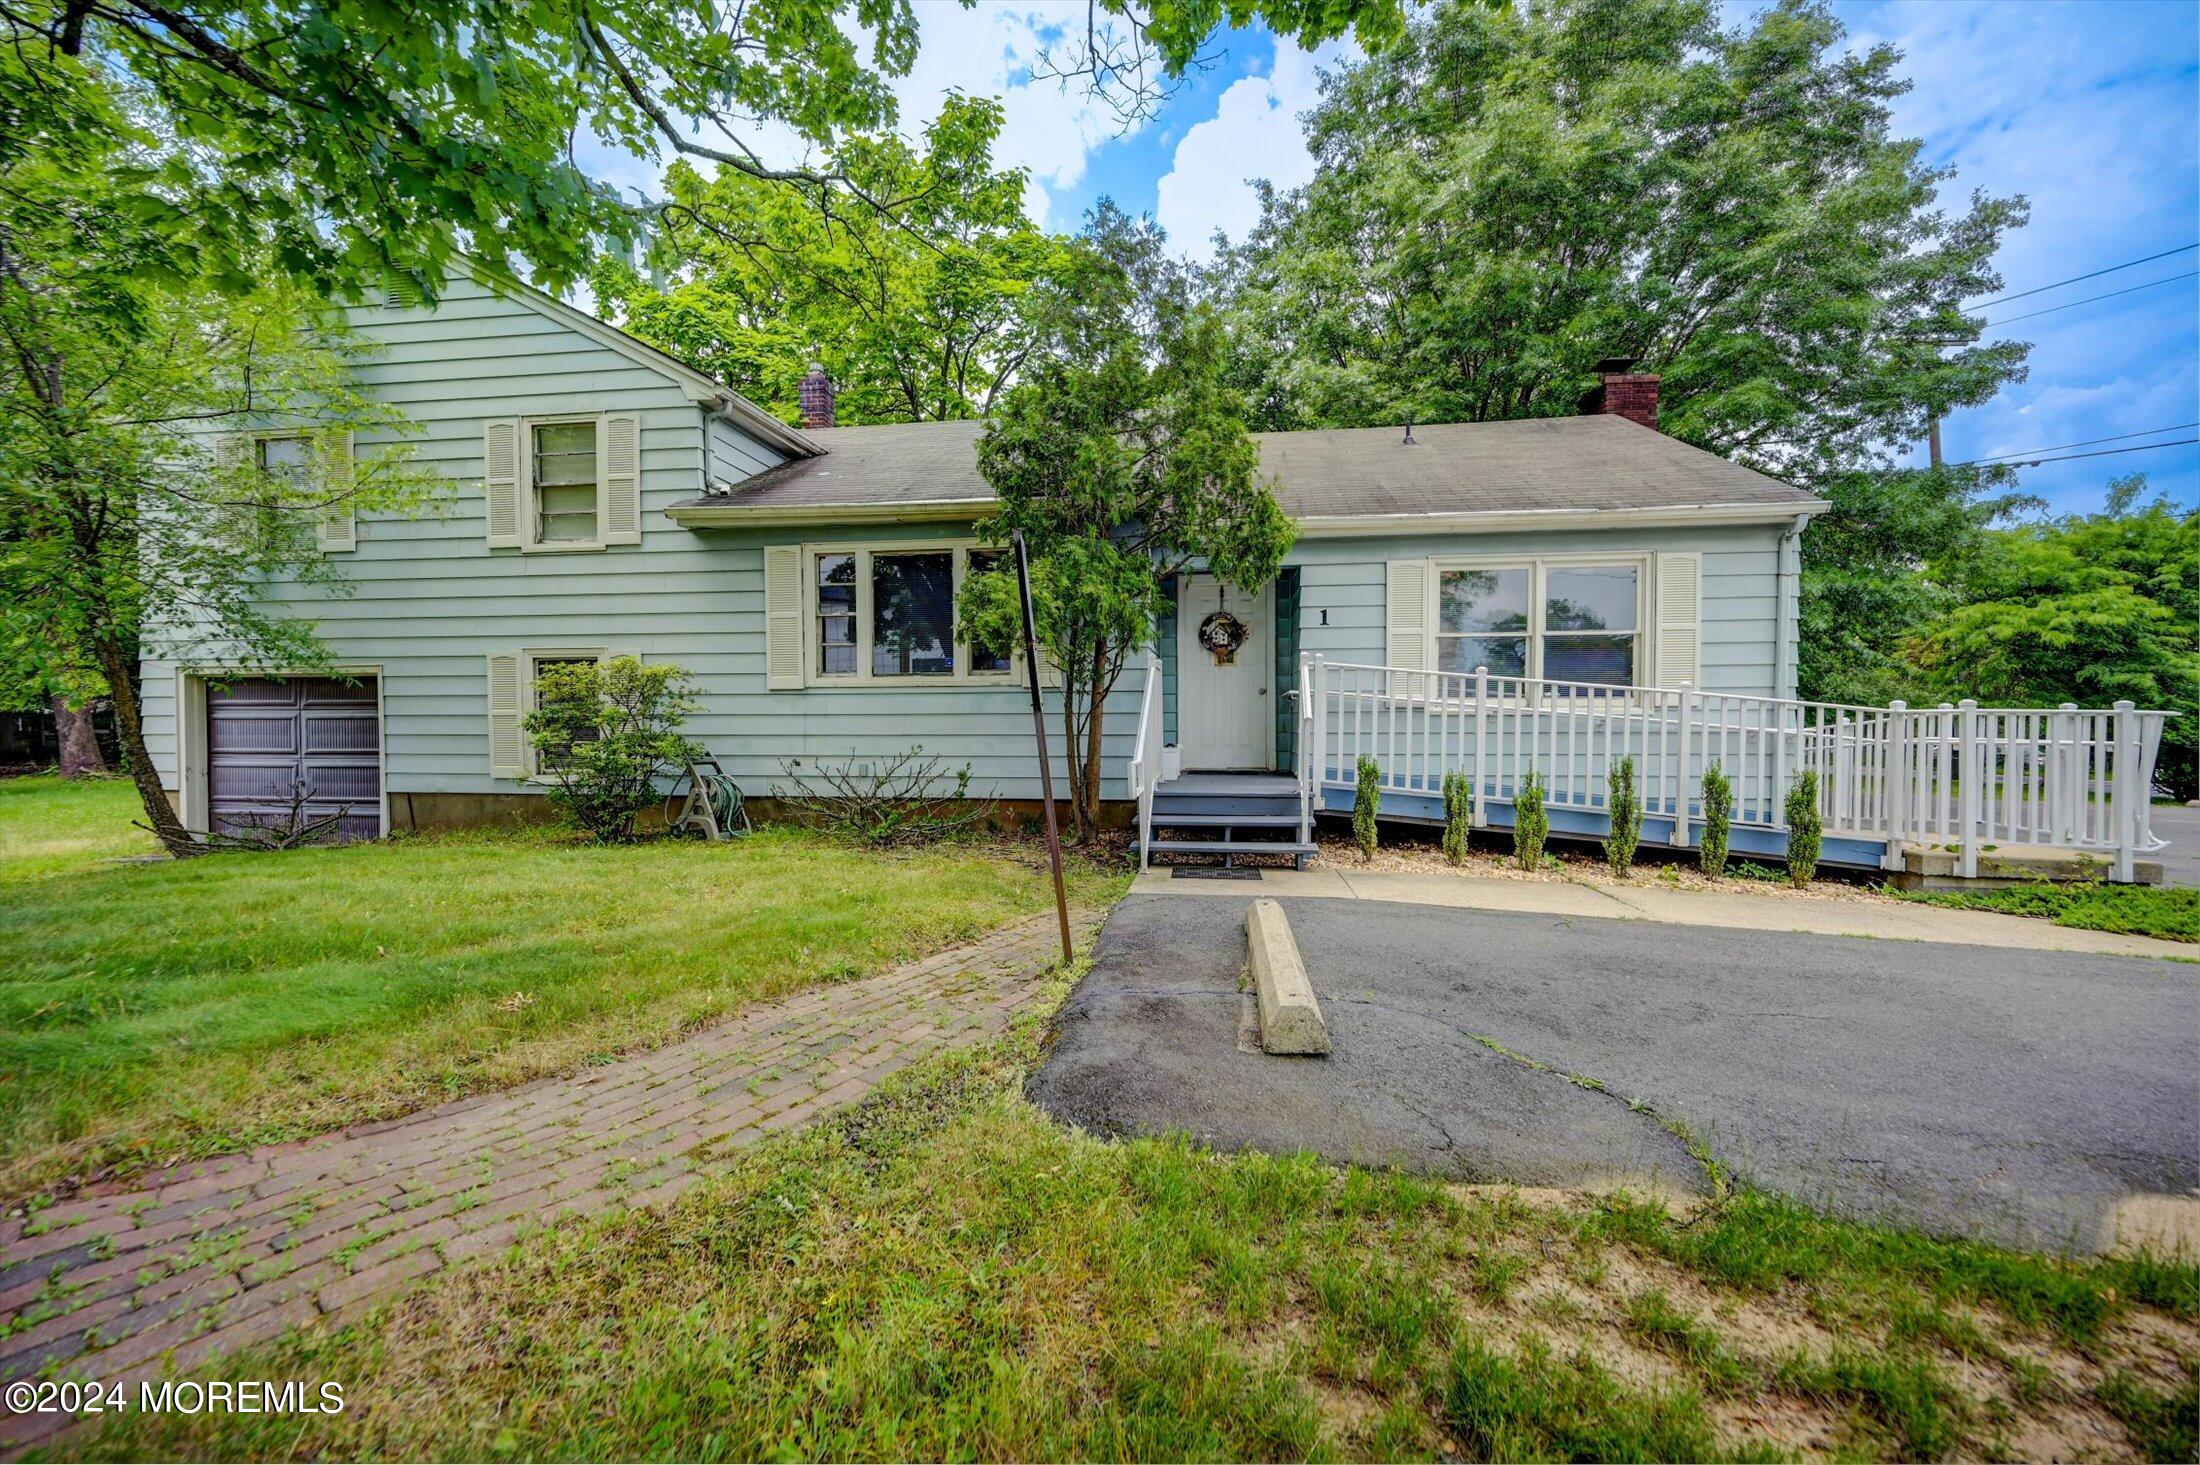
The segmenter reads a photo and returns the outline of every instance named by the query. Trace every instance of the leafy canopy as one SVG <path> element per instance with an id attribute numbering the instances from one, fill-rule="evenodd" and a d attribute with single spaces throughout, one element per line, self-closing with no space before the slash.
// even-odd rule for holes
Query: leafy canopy
<path id="1" fill-rule="evenodd" d="M 837 166 L 871 195 L 908 200 L 892 217 L 864 207 L 819 207 L 783 187 L 728 169 L 710 178 L 682 162 L 671 169 L 655 259 L 671 278 L 659 287 L 622 262 L 605 262 L 596 273 L 597 297 L 615 309 L 623 327 L 726 381 L 789 421 L 799 417 L 798 386 L 811 360 L 821 361 L 836 384 L 841 424 L 968 418 L 984 415 L 1030 349 L 1018 309 L 1021 296 L 1061 256 L 1061 242 L 1034 229 L 1023 213 L 1024 173 L 993 164 L 1003 111 L 994 100 L 950 96 L 917 145 L 894 134 L 852 139 L 836 154 Z"/>
<path id="2" fill-rule="evenodd" d="M 1265 428 L 1481 420 L 1573 413 L 1599 359 L 1627 355 L 1663 377 L 1662 426 L 1679 437 L 1766 469 L 1803 477 L 1874 460 L 1890 441 L 1916 440 L 1929 417 L 1984 400 L 2021 369 L 2022 344 L 1981 345 L 1958 303 L 1998 286 L 1987 264 L 2003 231 L 2023 220 L 2023 202 L 1979 196 L 1951 215 L 1933 197 L 1948 175 L 1921 162 L 1918 143 L 1891 135 L 1889 105 L 1905 88 L 1891 47 L 1846 53 L 1842 27 L 1816 2 L 1788 0 L 1730 29 L 1707 0 L 1564 0 L 1498 9 L 1444 0 L 1412 23 L 1407 43 L 1331 76 L 1308 124 L 1318 174 L 1305 188 L 1268 196 L 1256 232 L 1222 261 L 1219 279 L 1251 344 L 1242 379 Z"/>
<path id="3" fill-rule="evenodd" d="M 638 238 L 651 200 L 623 197 L 608 176 L 585 163 L 591 141 L 641 159 L 668 153 L 798 190 L 815 202 L 849 198 L 891 212 L 905 200 L 870 193 L 843 168 L 777 158 L 831 150 L 844 133 L 885 131 L 897 120 L 889 79 L 907 73 L 919 49 L 918 9 L 908 0 L 531 0 L 518 6 L 497 0 L 255 0 L 218 4 L 192 0 L 13 0 L 0 14 L 0 135 L 34 150 L 66 148 L 71 127 L 94 126 L 110 137 L 122 124 L 98 99 L 126 90 L 143 121 L 175 144 L 133 182 L 138 209 L 225 274 L 264 264 L 322 286 L 376 284 L 407 275 L 431 295 L 461 249 L 554 291 L 583 278 L 601 244 Z M 1148 0 L 1097 0 L 1126 26 L 1088 25 L 1058 58 L 1058 73 L 1126 99 L 1139 115 L 1198 59 L 1216 26 L 1265 19 L 1278 34 L 1312 45 L 1356 27 L 1369 44 L 1396 29 L 1400 0 Z M 1109 64 L 1135 54 L 1139 71 Z"/>

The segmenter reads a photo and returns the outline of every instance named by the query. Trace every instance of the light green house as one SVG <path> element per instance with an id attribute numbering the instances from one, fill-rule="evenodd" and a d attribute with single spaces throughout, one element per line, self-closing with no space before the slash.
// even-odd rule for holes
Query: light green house
<path id="1" fill-rule="evenodd" d="M 972 790 L 1015 801 L 1038 795 L 1027 700 L 1012 663 L 953 642 L 954 590 L 977 554 L 990 493 L 976 471 L 974 422 L 836 429 L 823 378 L 806 384 L 807 428 L 787 427 L 724 387 L 573 308 L 528 290 L 456 282 L 436 309 L 360 306 L 351 320 L 383 349 L 365 373 L 373 390 L 417 423 L 416 456 L 452 480 L 444 513 L 331 524 L 322 544 L 343 560 L 350 593 L 281 585 L 270 592 L 313 616 L 347 679 L 244 677 L 216 663 L 145 661 L 147 741 L 190 827 L 279 802 L 302 776 L 325 802 L 349 802 L 357 834 L 527 817 L 542 807 L 519 726 L 537 669 L 550 660 L 629 653 L 690 668 L 705 706 L 690 728 L 754 796 L 823 761 L 876 759 L 916 745 L 972 775 Z M 1266 435 L 1261 454 L 1301 532 L 1278 580 L 1251 596 L 1199 574 L 1182 576 L 1152 659 L 1128 670 L 1109 710 L 1108 796 L 1130 801 L 1161 772 L 1300 770 L 1306 755 L 1303 658 L 1398 669 L 1789 698 L 1795 689 L 1797 540 L 1820 500 L 1642 426 L 1654 418 L 1655 380 L 1616 372 L 1582 417 L 1517 422 Z"/>

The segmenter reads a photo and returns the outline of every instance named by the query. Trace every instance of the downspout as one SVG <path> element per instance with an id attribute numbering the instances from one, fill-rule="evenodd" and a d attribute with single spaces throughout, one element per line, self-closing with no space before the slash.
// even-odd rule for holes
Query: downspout
<path id="1" fill-rule="evenodd" d="M 1811 517 L 1799 513 L 1780 537 L 1777 566 L 1776 649 L 1776 678 L 1774 696 L 1791 700 L 1796 695 L 1800 556 L 1800 539 Z"/>

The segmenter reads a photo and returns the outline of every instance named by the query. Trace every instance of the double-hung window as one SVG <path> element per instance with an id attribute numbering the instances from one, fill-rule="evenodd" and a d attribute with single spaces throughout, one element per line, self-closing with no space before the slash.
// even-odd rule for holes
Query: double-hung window
<path id="1" fill-rule="evenodd" d="M 525 705 L 530 710 L 540 710 L 545 702 L 544 673 L 558 667 L 574 665 L 595 665 L 607 658 L 602 650 L 522 651 L 525 683 Z M 532 776 L 545 779 L 558 777 L 563 772 L 564 755 L 574 743 L 595 741 L 601 732 L 583 729 L 563 746 L 537 747 L 531 737 L 527 741 L 527 762 Z"/>
<path id="2" fill-rule="evenodd" d="M 531 543 L 546 546 L 591 546 L 599 542 L 598 421 L 593 420 L 540 422 L 529 424 L 531 469 L 529 503 Z"/>
<path id="3" fill-rule="evenodd" d="M 1014 673 L 1010 649 L 974 645 L 958 638 L 958 597 L 965 577 L 998 567 L 1000 554 L 963 545 L 883 545 L 864 548 L 812 547 L 806 551 L 809 622 L 808 671 L 813 682 L 898 684 L 1006 680 Z"/>
<path id="4" fill-rule="evenodd" d="M 1438 564 L 1435 666 L 1443 672 L 1470 673 L 1485 665 L 1494 676 L 1535 678 L 1565 684 L 1636 685 L 1641 667 L 1644 565 L 1641 560 L 1529 560 L 1512 562 Z"/>
<path id="5" fill-rule="evenodd" d="M 257 501 L 255 529 L 262 547 L 273 548 L 281 539 L 284 513 L 295 511 L 309 486 L 311 462 L 311 440 L 303 434 L 262 434 L 252 440 L 252 465 L 271 486 Z"/>

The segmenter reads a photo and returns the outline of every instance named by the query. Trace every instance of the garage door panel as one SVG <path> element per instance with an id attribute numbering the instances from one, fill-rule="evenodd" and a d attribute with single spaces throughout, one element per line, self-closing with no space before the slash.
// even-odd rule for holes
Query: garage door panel
<path id="1" fill-rule="evenodd" d="M 349 753 L 373 756 L 379 742 L 375 717 L 371 714 L 331 713 L 306 710 L 301 715 L 303 743 L 301 751 L 308 755 Z"/>
<path id="2" fill-rule="evenodd" d="M 298 750 L 298 719 L 295 710 L 273 714 L 261 708 L 247 711 L 233 709 L 211 714 L 209 749 L 215 754 L 232 753 L 245 756 L 264 754 L 295 754 Z"/>
<path id="3" fill-rule="evenodd" d="M 252 679 L 208 688 L 208 790 L 214 826 L 231 832 L 280 824 L 287 819 L 297 785 L 303 781 L 307 797 L 303 812 L 311 819 L 343 813 L 335 834 L 340 840 L 380 836 L 381 766 L 376 684 L 371 680 L 346 684 L 327 678 Z"/>

